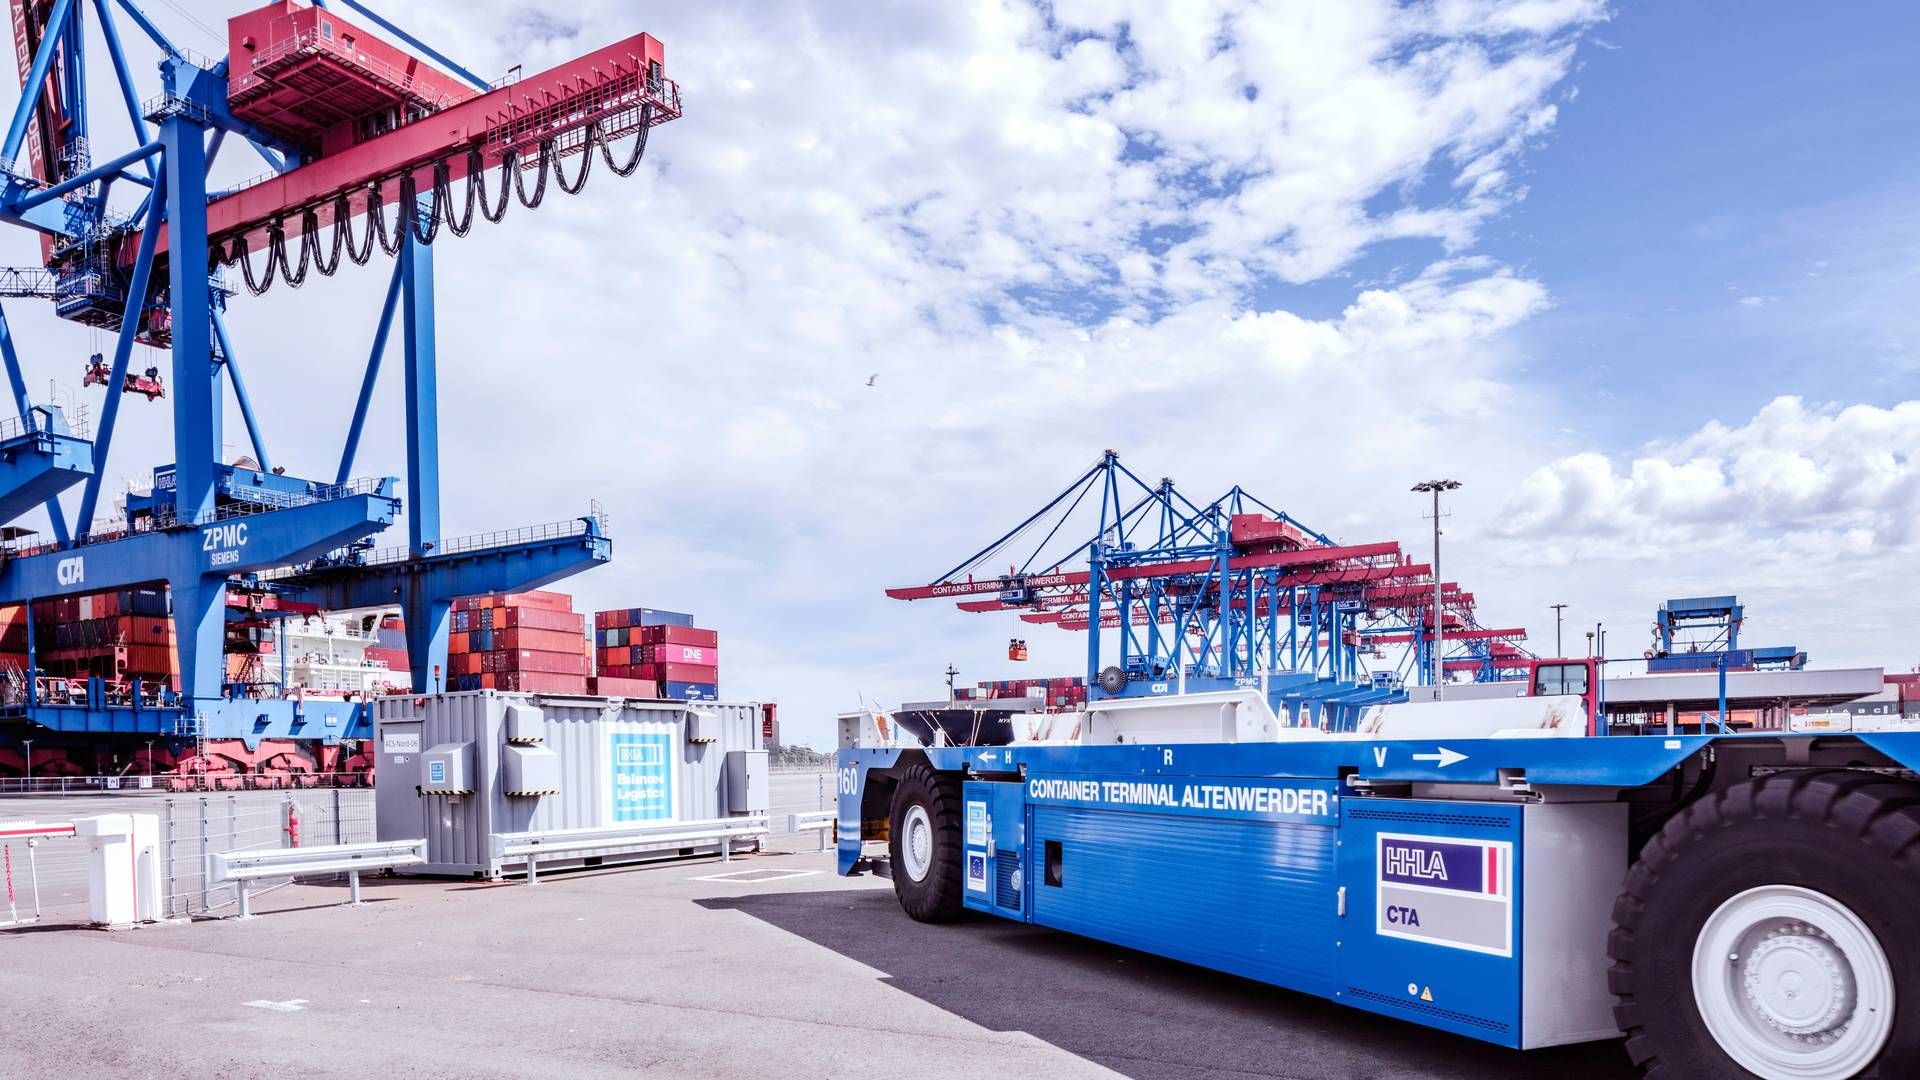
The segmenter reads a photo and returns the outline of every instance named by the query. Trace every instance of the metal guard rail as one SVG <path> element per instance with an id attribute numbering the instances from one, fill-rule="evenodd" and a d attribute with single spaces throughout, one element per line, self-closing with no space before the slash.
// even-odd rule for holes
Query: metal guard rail
<path id="1" fill-rule="evenodd" d="M 249 883 L 255 879 L 346 872 L 350 879 L 350 906 L 361 906 L 360 872 L 421 864 L 426 861 L 426 839 L 288 848 L 270 848 L 214 853 L 209 856 L 209 879 L 214 882 L 235 882 L 240 918 L 250 918 Z"/>
<path id="2" fill-rule="evenodd" d="M 477 554 L 502 550 L 521 544 L 579 538 L 606 539 L 607 519 L 596 500 L 589 514 L 562 521 L 437 540 L 426 553 L 426 557 Z M 407 547 L 365 548 L 349 547 L 331 552 L 306 565 L 281 568 L 260 572 L 260 580 L 283 580 L 304 577 L 320 571 L 390 565 L 408 562 L 420 558 Z"/>
<path id="3" fill-rule="evenodd" d="M 725 818 L 631 826 L 595 827 L 497 834 L 493 838 L 493 857 L 500 862 L 525 860 L 528 885 L 537 884 L 537 861 L 540 857 L 599 850 L 634 851 L 662 846 L 714 842 L 723 861 L 731 861 L 731 840 L 763 838 L 769 834 L 769 816 L 765 813 Z"/>
<path id="4" fill-rule="evenodd" d="M 5 557 L 20 558 L 114 542 L 153 532 L 199 526 L 326 503 L 364 495 L 386 498 L 398 504 L 398 497 L 386 493 L 385 480 L 381 478 L 362 478 L 343 484 L 315 484 L 306 492 L 297 494 L 261 492 L 249 492 L 249 501 L 222 504 L 209 511 L 184 519 L 171 512 L 155 512 L 141 527 L 130 529 L 125 521 L 109 522 L 105 529 L 74 537 L 65 544 L 46 542 L 5 545 L 0 551 Z"/>
<path id="5" fill-rule="evenodd" d="M 788 832 L 795 833 L 814 831 L 820 834 L 820 850 L 826 849 L 828 833 L 835 830 L 838 812 L 831 810 L 814 811 L 788 814 Z"/>

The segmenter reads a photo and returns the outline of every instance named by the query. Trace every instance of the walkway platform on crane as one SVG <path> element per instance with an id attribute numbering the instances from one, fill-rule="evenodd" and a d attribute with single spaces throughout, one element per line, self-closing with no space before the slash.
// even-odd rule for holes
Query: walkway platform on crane
<path id="1" fill-rule="evenodd" d="M 413 687 L 429 688 L 436 673 L 433 657 L 445 656 L 450 602 L 457 597 L 537 589 L 610 560 L 613 549 L 601 516 L 596 513 L 567 521 L 437 541 L 423 554 L 404 547 L 354 552 L 334 552 L 313 562 L 265 577 L 275 584 L 304 590 L 305 598 L 326 611 L 397 605 L 403 610 Z"/>
<path id="2" fill-rule="evenodd" d="M 12 521 L 82 481 L 94 472 L 92 441 L 72 431 L 58 410 L 43 407 L 33 411 L 27 423 L 15 416 L 0 420 L 0 524 Z"/>

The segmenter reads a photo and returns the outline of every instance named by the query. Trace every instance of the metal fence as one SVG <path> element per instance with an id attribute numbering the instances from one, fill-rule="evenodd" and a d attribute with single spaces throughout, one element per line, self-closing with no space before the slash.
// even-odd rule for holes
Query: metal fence
<path id="1" fill-rule="evenodd" d="M 374 802 L 371 790 L 334 789 L 275 793 L 218 793 L 164 798 L 160 810 L 161 865 L 166 881 L 162 909 L 168 918 L 215 915 L 238 903 L 237 883 L 211 881 L 209 856 L 221 852 L 259 848 L 372 842 L 375 838 Z M 291 881 L 283 878 L 258 883 L 250 889 L 255 897 Z"/>
<path id="2" fill-rule="evenodd" d="M 836 805 L 835 775 L 831 767 L 819 768 L 775 768 L 770 771 L 770 826 L 774 834 L 768 838 L 767 846 L 775 850 L 798 851 L 813 851 L 819 844 L 818 834 L 810 832 L 796 834 L 788 832 L 788 815 L 834 809 Z"/>
<path id="3" fill-rule="evenodd" d="M 218 793 L 367 787 L 370 781 L 367 773 L 244 774 L 216 772 L 171 774 L 138 774 L 95 776 L 52 776 L 0 778 L 0 795 L 99 796 L 120 793 L 131 796 L 161 792 L 183 793 L 200 792 Z M 122 805 L 117 812 L 145 812 Z"/>
<path id="4" fill-rule="evenodd" d="M 366 789 L 321 789 L 317 790 L 168 794 L 160 793 L 29 795 L 0 798 L 0 821 L 64 820 L 106 813 L 150 813 L 158 817 L 164 917 L 175 918 L 228 914 L 238 903 L 234 882 L 212 882 L 208 872 L 209 857 L 216 852 L 294 845 L 296 838 L 300 846 L 369 842 L 375 839 L 373 791 Z M 17 902 L 24 904 L 31 886 L 37 883 L 41 918 L 48 923 L 84 923 L 88 917 L 88 855 L 84 842 L 46 842 L 30 850 L 25 841 L 0 840 L 0 866 L 11 860 Z M 256 897 L 290 879 L 258 882 L 252 890 Z"/>

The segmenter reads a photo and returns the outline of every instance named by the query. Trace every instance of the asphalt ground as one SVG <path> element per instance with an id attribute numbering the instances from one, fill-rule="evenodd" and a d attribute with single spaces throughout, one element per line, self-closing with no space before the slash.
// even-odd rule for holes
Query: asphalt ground
<path id="1" fill-rule="evenodd" d="M 1095 942 L 982 916 L 944 927 L 915 924 L 900 912 L 885 879 L 834 877 L 830 854 L 804 853 L 654 863 L 644 868 L 543 875 L 539 886 L 390 878 L 368 882 L 366 907 L 343 907 L 344 885 L 292 885 L 260 897 L 256 919 L 182 922 L 109 932 L 49 924 L 0 932 L 0 1077 L 737 1077 L 1062 1078 L 1118 1075 L 1137 1078 L 1616 1077 L 1631 1074 L 1617 1042 L 1522 1054 Z"/>

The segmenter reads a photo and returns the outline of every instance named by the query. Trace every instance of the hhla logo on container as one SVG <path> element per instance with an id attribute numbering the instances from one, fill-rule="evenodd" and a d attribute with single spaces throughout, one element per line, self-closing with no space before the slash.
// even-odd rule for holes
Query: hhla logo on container
<path id="1" fill-rule="evenodd" d="M 672 820 L 675 815 L 674 776 L 672 766 L 672 735 L 666 732 L 610 732 L 608 794 L 611 821 L 616 823 Z"/>
<path id="2" fill-rule="evenodd" d="M 663 744 L 654 742 L 636 744 L 624 744 L 616 746 L 617 762 L 623 766 L 657 766 L 663 763 L 665 748 Z"/>

